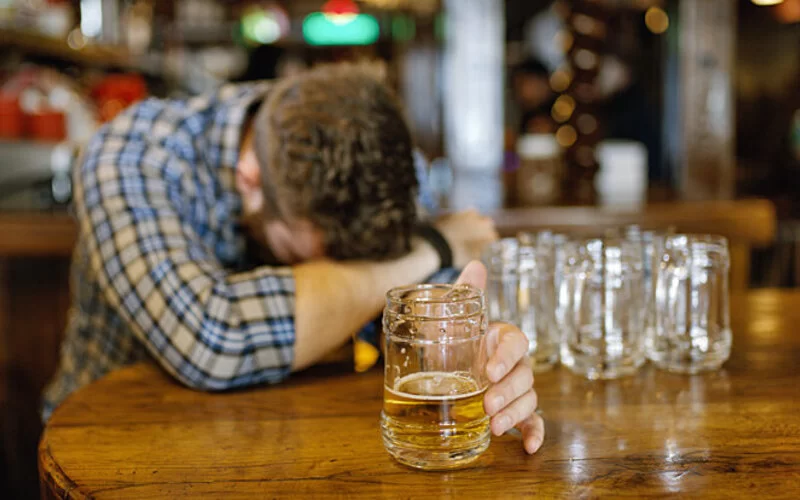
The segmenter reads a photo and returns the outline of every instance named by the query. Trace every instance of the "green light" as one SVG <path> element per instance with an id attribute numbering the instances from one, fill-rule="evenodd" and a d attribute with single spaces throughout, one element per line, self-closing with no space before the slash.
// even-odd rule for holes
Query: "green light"
<path id="1" fill-rule="evenodd" d="M 416 24 L 413 18 L 401 15 L 393 17 L 391 26 L 393 38 L 397 41 L 406 42 L 413 40 L 415 36 Z"/>
<path id="2" fill-rule="evenodd" d="M 334 15 L 330 15 L 319 12 L 309 14 L 304 20 L 302 29 L 305 40 L 311 45 L 368 45 L 376 42 L 380 34 L 380 28 L 378 22 L 373 16 L 366 14 L 349 15 L 345 18 L 340 19 Z"/>
<path id="3" fill-rule="evenodd" d="M 242 19 L 242 33 L 245 38 L 252 42 L 264 44 L 269 44 L 278 40 L 281 35 L 281 29 L 279 23 L 273 16 L 266 12 L 261 10 L 255 10 L 246 14 Z"/>

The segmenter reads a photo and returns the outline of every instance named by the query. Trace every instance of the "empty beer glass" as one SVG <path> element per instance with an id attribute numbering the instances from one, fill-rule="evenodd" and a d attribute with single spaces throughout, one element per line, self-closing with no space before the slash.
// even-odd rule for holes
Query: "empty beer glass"
<path id="1" fill-rule="evenodd" d="M 730 264 L 727 240 L 722 236 L 700 235 L 674 235 L 666 238 L 657 278 L 656 290 L 655 328 L 648 340 L 648 356 L 659 368 L 682 373 L 695 373 L 719 368 L 730 355 L 732 336 L 729 323 L 729 307 L 728 276 Z"/>
<path id="2" fill-rule="evenodd" d="M 388 452 L 399 462 L 412 467 L 429 470 L 456 469 L 475 460 L 487 449 L 490 441 L 489 419 L 484 411 L 483 397 L 488 385 L 485 371 L 487 359 L 485 341 L 487 317 L 483 293 L 480 289 L 466 285 L 419 285 L 393 289 L 388 293 L 384 317 L 385 371 L 384 400 L 381 425 L 384 444 Z"/>
<path id="3" fill-rule="evenodd" d="M 664 232 L 649 230 L 642 230 L 637 226 L 628 226 L 625 232 L 627 238 L 641 244 L 643 255 L 643 274 L 644 298 L 643 304 L 645 317 L 644 331 L 645 335 L 645 354 L 649 359 L 656 333 L 656 285 L 666 237 L 675 233 L 670 227 Z"/>
<path id="4" fill-rule="evenodd" d="M 558 329 L 556 321 L 556 298 L 554 284 L 554 264 L 555 250 L 551 241 L 544 243 L 534 235 L 520 235 L 518 239 L 510 238 L 501 240 L 491 245 L 484 254 L 484 260 L 488 270 L 487 295 L 489 317 L 491 321 L 501 321 L 516 325 L 527 336 L 529 343 L 528 354 L 532 361 L 534 371 L 539 372 L 552 368 L 558 362 Z"/>
<path id="5" fill-rule="evenodd" d="M 576 244 L 569 249 L 562 285 L 560 322 L 562 327 L 561 362 L 571 370 L 590 379 L 610 379 L 632 374 L 644 363 L 644 307 L 643 254 L 641 243 L 633 239 L 608 237 L 600 239 L 589 239 Z"/>

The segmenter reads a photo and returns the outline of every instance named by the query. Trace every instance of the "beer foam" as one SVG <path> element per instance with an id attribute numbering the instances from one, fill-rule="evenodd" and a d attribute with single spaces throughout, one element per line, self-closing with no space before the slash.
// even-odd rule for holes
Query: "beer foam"
<path id="1" fill-rule="evenodd" d="M 478 383 L 471 377 L 463 374 L 448 372 L 420 372 L 405 376 L 395 381 L 395 388 L 391 388 L 384 384 L 385 389 L 391 393 L 397 396 L 420 401 L 441 401 L 459 399 L 464 399 L 478 395 L 484 392 L 486 388 L 478 389 L 468 393 L 462 393 L 458 392 L 446 394 L 416 394 L 396 390 L 397 387 L 406 385 L 419 379 L 425 380 L 429 380 L 439 385 L 444 381 L 457 381 L 462 386 L 477 387 Z M 438 377 L 439 382 L 436 381 Z"/>

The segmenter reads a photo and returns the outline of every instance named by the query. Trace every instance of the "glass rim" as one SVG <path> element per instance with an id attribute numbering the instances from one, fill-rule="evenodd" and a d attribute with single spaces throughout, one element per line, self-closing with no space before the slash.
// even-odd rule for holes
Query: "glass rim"
<path id="1" fill-rule="evenodd" d="M 522 254 L 532 254 L 536 259 L 549 258 L 552 252 L 561 244 L 567 245 L 567 240 L 559 243 L 552 243 L 552 248 L 543 248 L 543 245 L 535 241 L 527 242 L 522 241 L 519 237 L 504 237 L 488 244 L 482 252 L 481 259 L 491 273 L 493 267 L 499 264 L 513 265 L 515 260 Z"/>
<path id="2" fill-rule="evenodd" d="M 619 246 L 624 243 L 628 244 L 636 242 L 625 234 L 611 233 L 599 235 L 595 234 L 577 235 L 572 238 L 572 243 L 579 245 L 584 245 L 595 242 L 599 242 L 605 245 Z"/>
<path id="3" fill-rule="evenodd" d="M 515 249 L 521 246 L 526 246 L 521 243 L 517 237 L 505 237 L 496 240 L 488 244 L 485 249 L 485 253 L 491 253 L 498 250 L 504 250 L 508 248 Z"/>
<path id="4" fill-rule="evenodd" d="M 476 286 L 469 284 L 459 284 L 435 283 L 433 284 L 425 284 L 407 285 L 391 288 L 386 294 L 386 300 L 388 304 L 406 304 L 410 303 L 429 304 L 456 304 L 479 300 L 484 301 L 484 291 Z M 460 295 L 445 298 L 439 297 L 416 297 L 410 298 L 401 296 L 410 292 L 419 291 L 441 289 L 451 290 L 457 287 L 462 288 L 470 291 L 466 296 Z"/>
<path id="5" fill-rule="evenodd" d="M 665 242 L 673 242 L 679 239 L 686 239 L 688 244 L 692 245 L 696 243 L 712 244 L 727 248 L 729 245 L 729 241 L 727 237 L 716 234 L 692 233 L 676 233 L 674 234 L 667 235 L 663 238 Z"/>
<path id="6" fill-rule="evenodd" d="M 542 230 L 518 231 L 514 238 L 521 242 L 527 239 L 539 244 L 539 240 L 546 237 L 552 241 L 558 240 L 567 241 L 573 238 L 573 235 L 568 231 L 552 229 L 540 229 Z"/>

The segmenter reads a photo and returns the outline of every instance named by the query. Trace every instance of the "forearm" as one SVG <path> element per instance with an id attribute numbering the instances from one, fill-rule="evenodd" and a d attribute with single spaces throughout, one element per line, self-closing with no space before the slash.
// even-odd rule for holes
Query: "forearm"
<path id="1" fill-rule="evenodd" d="M 398 260 L 376 263 L 361 263 L 326 261 L 309 262 L 294 268 L 296 292 L 295 301 L 295 348 L 293 370 L 299 370 L 310 366 L 341 345 L 367 323 L 375 318 L 383 308 L 386 292 L 393 287 L 420 282 L 437 270 L 439 259 L 436 251 L 426 243 L 416 241 L 412 252 Z"/>

